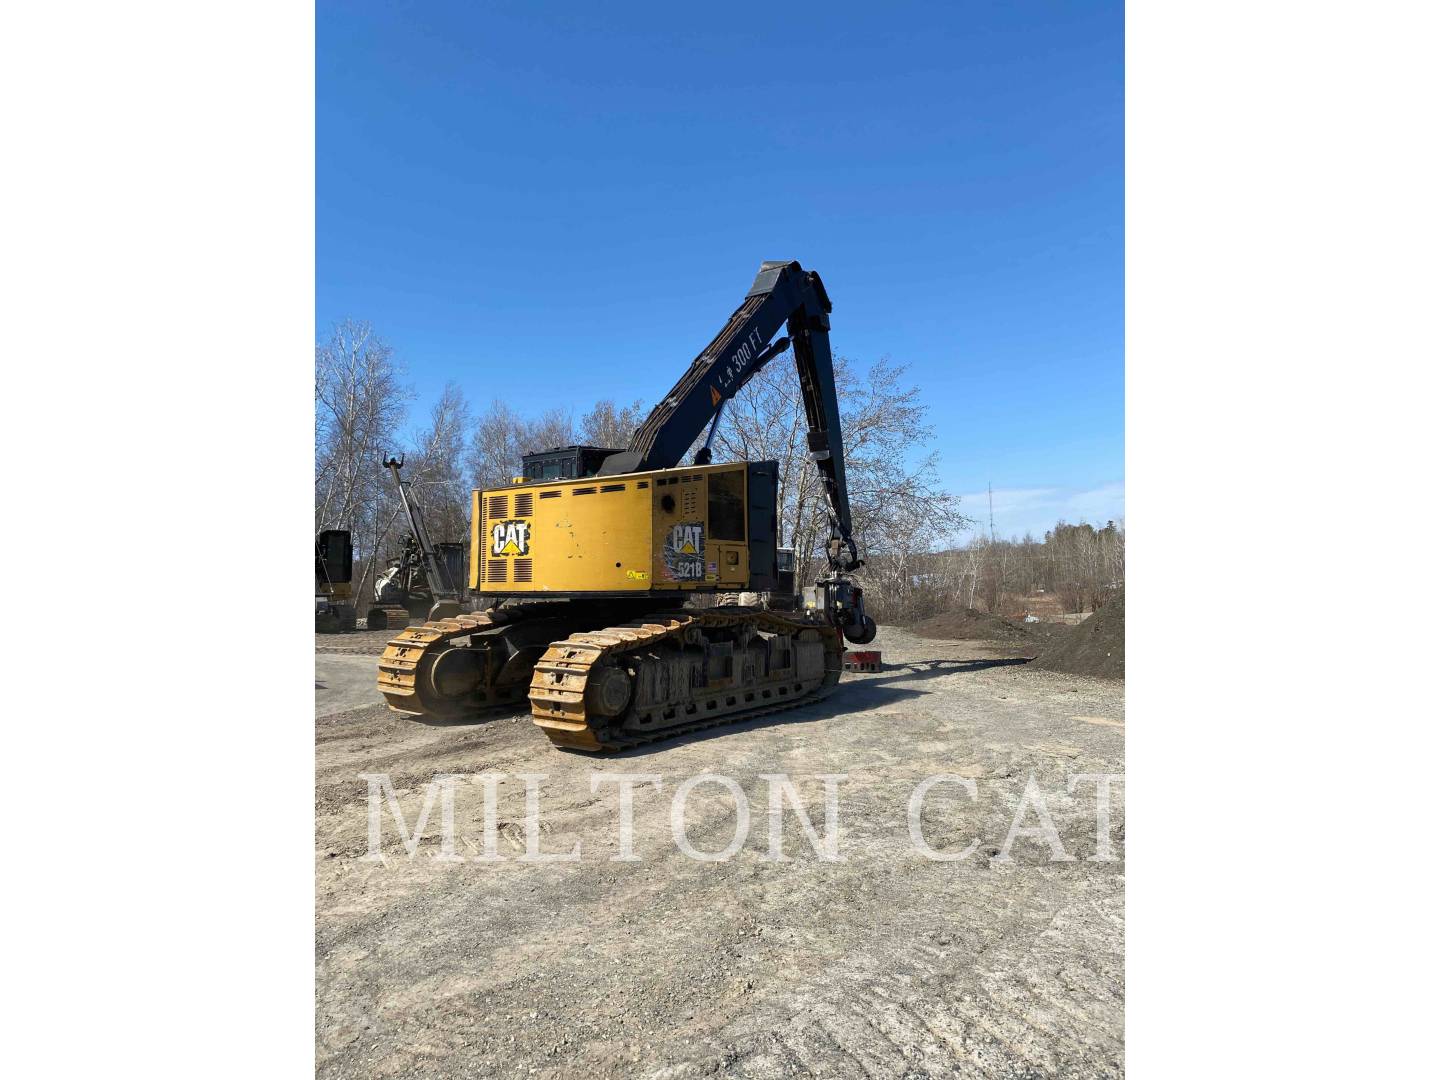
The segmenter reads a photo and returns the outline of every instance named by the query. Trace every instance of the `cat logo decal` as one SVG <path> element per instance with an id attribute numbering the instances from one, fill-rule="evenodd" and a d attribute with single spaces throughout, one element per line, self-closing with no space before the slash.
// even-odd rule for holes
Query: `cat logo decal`
<path id="1" fill-rule="evenodd" d="M 523 556 L 529 554 L 531 523 L 526 520 L 507 520 L 491 523 L 491 555 L 496 556 Z"/>

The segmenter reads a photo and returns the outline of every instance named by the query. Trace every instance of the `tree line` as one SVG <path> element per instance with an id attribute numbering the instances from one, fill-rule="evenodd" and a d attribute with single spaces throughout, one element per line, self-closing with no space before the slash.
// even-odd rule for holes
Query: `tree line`
<path id="1" fill-rule="evenodd" d="M 1071 524 L 1061 520 L 1038 541 L 1032 535 L 1006 540 L 978 536 L 962 546 L 920 553 L 884 551 L 869 559 L 867 602 L 878 611 L 877 621 L 907 625 L 946 611 L 965 608 L 1019 617 L 1041 606 L 1046 596 L 1065 614 L 1097 610 L 1123 593 L 1125 574 L 1125 535 L 1123 525 L 1111 521 L 1099 528 L 1087 523 Z"/>
<path id="2" fill-rule="evenodd" d="M 346 320 L 316 347 L 315 528 L 348 528 L 352 534 L 363 589 L 398 549 L 408 526 L 393 480 L 380 464 L 388 454 L 405 453 L 405 471 L 434 540 L 469 542 L 470 489 L 503 486 L 519 473 L 523 454 L 576 443 L 623 448 L 650 411 L 646 401 L 599 400 L 579 416 L 560 408 L 527 418 L 499 400 L 477 411 L 457 383 L 448 384 L 419 427 L 402 431 L 414 394 L 407 385 L 393 348 L 366 323 Z M 1044 541 L 980 542 L 954 548 L 954 538 L 974 525 L 938 479 L 938 456 L 928 446 L 934 434 L 918 387 L 906 383 L 904 366 L 883 358 L 864 370 L 844 356 L 834 360 L 854 530 L 868 565 L 861 572 L 869 606 L 880 621 L 906 622 L 959 603 L 999 610 L 1006 596 L 1044 581 L 1047 587 L 1081 591 L 1076 603 L 1102 603 L 1117 536 L 1123 560 L 1123 533 L 1061 524 Z M 812 582 L 823 570 L 829 525 L 818 473 L 807 454 L 805 413 L 792 357 L 774 358 L 725 407 L 712 444 L 713 461 L 774 460 L 779 463 L 779 543 L 796 551 L 798 583 Z"/>

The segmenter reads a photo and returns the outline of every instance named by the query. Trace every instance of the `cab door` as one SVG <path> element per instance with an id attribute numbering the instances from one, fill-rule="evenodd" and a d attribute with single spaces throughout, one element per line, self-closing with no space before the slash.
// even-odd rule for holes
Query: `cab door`
<path id="1" fill-rule="evenodd" d="M 722 588 L 745 589 L 749 582 L 749 560 L 746 505 L 746 467 L 742 464 L 734 468 L 707 474 L 707 577 L 713 572 L 717 584 Z"/>

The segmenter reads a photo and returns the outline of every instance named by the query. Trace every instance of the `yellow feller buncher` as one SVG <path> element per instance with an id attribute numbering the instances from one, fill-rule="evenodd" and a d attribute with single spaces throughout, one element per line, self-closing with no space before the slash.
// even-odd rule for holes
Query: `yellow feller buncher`
<path id="1" fill-rule="evenodd" d="M 593 751 L 618 749 L 700 728 L 740 720 L 814 701 L 833 689 L 841 674 L 845 640 L 867 644 L 877 632 L 852 573 L 862 565 L 853 537 L 828 330 L 831 305 L 819 276 L 794 262 L 765 262 L 741 305 L 621 450 L 573 447 L 525 456 L 522 479 L 508 487 L 473 492 L 470 588 L 494 607 L 409 628 L 390 641 L 379 663 L 378 688 L 393 709 L 420 717 L 461 720 L 528 699 L 534 721 L 557 746 Z M 760 601 L 777 589 L 783 572 L 777 564 L 777 462 L 711 463 L 710 445 L 724 405 L 768 360 L 792 348 L 807 415 L 809 456 L 818 469 L 829 512 L 828 570 L 796 605 Z M 686 607 L 694 594 L 750 592 L 759 602 L 746 606 Z M 682 460 L 708 423 L 710 435 L 689 464 Z"/>

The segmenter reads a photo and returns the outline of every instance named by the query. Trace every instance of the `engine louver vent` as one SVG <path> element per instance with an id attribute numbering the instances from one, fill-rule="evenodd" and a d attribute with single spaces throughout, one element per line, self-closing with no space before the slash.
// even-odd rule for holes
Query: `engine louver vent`
<path id="1" fill-rule="evenodd" d="M 514 568 L 514 582 L 532 582 L 533 565 L 532 560 L 528 558 L 515 559 Z"/>
<path id="2" fill-rule="evenodd" d="M 506 560 L 488 559 L 486 565 L 485 582 L 490 583 L 507 582 L 507 568 L 508 564 Z"/>
<path id="3" fill-rule="evenodd" d="M 514 517 L 519 518 L 533 516 L 533 492 L 522 492 L 515 495 L 513 513 Z"/>
<path id="4" fill-rule="evenodd" d="M 488 504 L 487 517 L 492 518 L 504 518 L 508 515 L 509 495 L 492 495 L 487 500 Z"/>
<path id="5" fill-rule="evenodd" d="M 557 489 L 555 490 L 549 490 L 541 492 L 539 497 L 542 499 L 551 499 L 560 497 L 563 492 Z"/>

